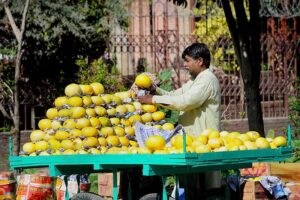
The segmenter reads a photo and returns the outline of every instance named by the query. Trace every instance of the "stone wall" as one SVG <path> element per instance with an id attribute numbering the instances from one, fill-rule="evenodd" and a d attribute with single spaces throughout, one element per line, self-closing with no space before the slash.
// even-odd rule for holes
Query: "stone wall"
<path id="1" fill-rule="evenodd" d="M 6 133 L 0 133 L 0 167 L 0 171 L 8 171 L 9 169 L 8 163 L 9 151 L 9 135 Z M 29 136 L 31 131 L 29 130 L 27 131 L 22 131 L 21 134 L 21 143 L 22 145 L 26 142 L 30 140 Z"/>
<path id="2" fill-rule="evenodd" d="M 288 118 L 264 118 L 264 125 L 265 133 L 266 133 L 270 130 L 274 130 L 276 134 L 277 133 L 283 132 L 283 130 L 287 128 L 287 127 L 290 122 Z M 242 133 L 248 131 L 249 129 L 248 125 L 248 121 L 247 119 L 244 119 L 240 120 L 223 120 L 221 126 L 221 130 L 234 131 L 238 131 Z"/>

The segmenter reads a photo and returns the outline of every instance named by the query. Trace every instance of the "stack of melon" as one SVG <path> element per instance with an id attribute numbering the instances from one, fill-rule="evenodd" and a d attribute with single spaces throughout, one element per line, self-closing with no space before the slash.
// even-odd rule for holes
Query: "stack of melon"
<path id="1" fill-rule="evenodd" d="M 178 134 L 172 137 L 168 148 L 164 137 L 157 135 L 148 137 L 145 142 L 145 147 L 139 147 L 135 137 L 135 129 L 134 124 L 137 121 L 155 128 L 166 130 L 174 130 L 174 125 L 165 121 L 165 113 L 158 111 L 156 105 L 148 104 L 142 104 L 134 100 L 134 94 L 129 91 L 119 92 L 112 94 L 105 94 L 103 85 L 100 83 L 92 83 L 88 85 L 76 84 L 72 83 L 65 88 L 65 95 L 55 99 L 54 103 L 54 107 L 47 110 L 45 119 L 41 119 L 38 124 L 39 129 L 31 132 L 30 137 L 31 141 L 23 144 L 23 155 L 28 155 L 32 156 L 39 155 L 80 154 L 96 154 L 111 153 L 115 154 L 124 153 L 137 153 L 141 154 L 150 153 L 158 154 L 183 153 L 183 136 Z M 248 150 L 270 148 L 275 148 L 287 145 L 286 137 L 280 136 L 273 138 L 266 138 L 260 137 L 259 133 L 252 131 L 245 133 L 221 131 L 221 132 L 211 129 L 207 129 L 200 133 L 198 137 L 193 137 L 187 133 L 186 138 L 186 149 L 188 153 L 201 153 L 225 151 Z M 141 74 L 136 77 L 135 83 L 137 87 L 145 89 L 151 87 L 151 80 L 146 74 Z"/>
<path id="2" fill-rule="evenodd" d="M 57 97 L 54 101 L 54 107 L 47 110 L 46 117 L 38 122 L 39 129 L 31 132 L 30 137 L 31 141 L 23 144 L 23 154 L 32 156 L 39 155 L 76 154 L 124 153 L 138 153 L 138 145 L 135 139 L 135 130 L 134 125 L 135 121 L 165 130 L 173 130 L 175 125 L 165 122 L 165 113 L 158 111 L 156 106 L 151 104 L 142 104 L 134 100 L 132 93 L 128 91 L 113 93 L 115 94 L 105 94 L 103 84 L 94 82 L 88 85 L 84 85 L 72 83 L 65 87 L 65 96 Z"/>

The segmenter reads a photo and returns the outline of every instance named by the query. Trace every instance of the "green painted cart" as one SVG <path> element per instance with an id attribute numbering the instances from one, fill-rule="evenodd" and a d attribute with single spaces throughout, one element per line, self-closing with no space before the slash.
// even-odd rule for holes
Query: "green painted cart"
<path id="1" fill-rule="evenodd" d="M 19 169 L 43 167 L 48 167 L 50 171 L 50 176 L 80 174 L 102 172 L 113 172 L 113 198 L 117 200 L 118 195 L 117 178 L 117 172 L 125 169 L 136 168 L 141 168 L 144 176 L 150 176 L 157 175 L 164 177 L 172 175 L 173 176 L 183 174 L 218 170 L 237 169 L 251 167 L 253 162 L 273 162 L 282 161 L 290 157 L 292 153 L 291 140 L 291 129 L 289 125 L 288 130 L 288 146 L 275 149 L 246 150 L 242 151 L 215 152 L 199 154 L 193 153 L 186 153 L 184 148 L 185 153 L 179 154 L 115 154 L 85 155 L 66 155 L 44 156 L 36 156 L 32 157 L 26 156 L 14 156 L 11 154 L 9 159 L 11 169 Z M 168 200 L 166 188 L 162 188 L 163 192 L 163 200 Z M 10 152 L 12 152 L 12 143 L 10 143 Z"/>

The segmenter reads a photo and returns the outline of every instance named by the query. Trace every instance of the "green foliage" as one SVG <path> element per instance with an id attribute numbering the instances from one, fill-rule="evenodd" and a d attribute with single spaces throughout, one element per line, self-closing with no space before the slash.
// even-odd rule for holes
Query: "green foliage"
<path id="1" fill-rule="evenodd" d="M 172 74 L 172 68 L 167 68 L 169 69 L 166 69 L 162 71 L 158 74 L 158 77 L 160 81 L 160 88 L 161 88 L 167 91 L 171 91 L 173 88 L 173 82 L 171 78 Z"/>
<path id="2" fill-rule="evenodd" d="M 106 1 L 90 0 L 92 1 L 80 0 L 41 1 L 35 0 L 30 1 L 23 41 L 23 54 L 21 74 L 20 93 L 20 102 L 30 102 L 30 104 L 41 105 L 46 107 L 52 105 L 53 99 L 60 94 L 62 94 L 65 86 L 70 83 L 76 81 L 76 75 L 79 69 L 76 64 L 77 58 L 86 58 L 90 61 L 100 57 L 109 46 L 112 29 L 117 26 L 125 29 L 128 25 L 128 16 L 126 8 L 128 1 L 114 0 Z M 8 55 L 15 59 L 17 47 L 17 41 L 13 33 L 3 7 L 1 4 L 0 9 L 0 53 Z M 11 87 L 14 86 L 14 63 L 7 64 L 3 65 L 0 60 L 0 78 Z M 17 25 L 20 27 L 24 5 L 24 0 L 9 0 L 8 5 Z"/>
<path id="3" fill-rule="evenodd" d="M 275 131 L 273 129 L 271 129 L 269 130 L 268 131 L 266 135 L 266 138 L 275 138 Z"/>
<path id="4" fill-rule="evenodd" d="M 300 160 L 300 138 L 299 140 L 300 132 L 300 83 L 299 85 L 300 81 L 299 79 L 295 81 L 295 92 L 296 94 L 290 97 L 289 98 L 289 105 L 290 111 L 289 118 L 291 122 L 292 128 L 292 135 L 293 139 L 292 142 L 293 152 L 293 156 L 285 161 L 290 162 L 299 162 Z"/>
<path id="5" fill-rule="evenodd" d="M 300 162 L 300 140 L 298 139 L 294 139 L 292 140 L 292 144 L 293 150 L 292 157 L 285 160 L 285 162 Z"/>
<path id="6" fill-rule="evenodd" d="M 9 132 L 10 131 L 10 127 L 9 124 L 5 123 L 5 119 L 4 122 L 4 126 L 2 127 L 0 127 L 0 132 Z"/>
<path id="7" fill-rule="evenodd" d="M 293 128 L 292 130 L 293 134 L 294 137 L 298 137 L 300 134 L 300 84 L 300 80 L 296 80 L 295 83 L 295 92 L 296 94 L 290 97 L 289 98 L 289 105 L 290 111 L 289 118 L 291 121 Z"/>
<path id="8" fill-rule="evenodd" d="M 79 70 L 77 74 L 78 78 L 78 83 L 87 84 L 89 84 L 93 82 L 99 82 L 103 84 L 105 88 L 105 93 L 114 93 L 120 91 L 125 91 L 126 89 L 122 83 L 122 81 L 118 72 L 116 66 L 112 66 L 108 63 L 102 58 L 97 59 L 90 63 L 88 63 L 88 59 L 86 58 L 82 58 L 77 60 L 77 65 L 79 66 Z"/>
<path id="9" fill-rule="evenodd" d="M 91 184 L 90 192 L 92 192 L 98 194 L 98 174 L 94 173 L 92 174 L 90 174 L 89 177 L 89 181 Z"/>
<path id="10" fill-rule="evenodd" d="M 40 47 L 33 49 L 26 49 L 27 51 L 36 53 L 40 56 L 44 54 L 49 55 L 57 52 L 67 38 L 74 39 L 73 42 L 82 44 L 76 49 L 79 52 L 89 48 L 95 43 L 102 42 L 106 43 L 108 35 L 113 27 L 112 24 L 119 24 L 123 27 L 127 27 L 128 25 L 126 6 L 121 0 L 102 1 L 92 0 L 91 1 L 81 0 L 71 1 L 67 0 L 55 1 L 45 1 L 31 0 L 26 23 L 25 41 L 24 46 L 33 47 Z M 24 1 L 20 0 L 12 0 L 9 5 L 18 25 L 21 20 L 21 15 L 24 5 Z M 0 17 L 3 21 L 0 22 L 0 27 L 4 30 L 6 22 L 5 12 L 1 6 L 0 11 Z M 5 37 L 7 43 L 3 44 L 3 47 L 10 44 L 11 41 L 16 41 L 12 33 L 9 40 Z M 97 48 L 92 49 L 97 50 Z"/>
<path id="11" fill-rule="evenodd" d="M 233 45 L 232 45 L 230 32 L 227 23 L 225 15 L 221 4 L 217 1 L 198 0 L 198 7 L 193 10 L 194 14 L 200 19 L 195 23 L 196 27 L 194 33 L 201 41 L 205 37 L 205 42 L 209 47 L 213 56 L 215 65 L 218 66 L 222 65 L 225 61 L 226 66 L 222 66 L 225 71 L 235 71 L 233 70 L 239 71 L 240 67 L 238 66 L 234 57 L 235 54 Z M 249 19 L 249 12 L 246 11 L 247 16 Z M 233 2 L 230 2 L 230 6 L 233 7 Z M 233 15 L 236 16 L 233 8 Z"/>
<path id="12" fill-rule="evenodd" d="M 230 38 L 230 33 L 227 24 L 224 12 L 221 5 L 220 7 L 216 2 L 212 1 L 198 0 L 199 9 L 194 9 L 195 15 L 200 16 L 198 21 L 196 22 L 196 26 L 194 34 L 200 38 L 205 38 L 207 45 L 210 47 L 212 54 L 216 61 L 215 65 L 220 65 L 222 61 L 223 61 L 234 55 L 234 51 L 233 46 L 226 48 L 226 44 Z M 228 70 L 232 70 L 236 65 L 234 61 L 232 61 L 229 67 L 228 65 Z M 226 43 L 224 44 L 221 43 Z"/>
<path id="13" fill-rule="evenodd" d="M 172 78 L 172 68 L 169 68 L 162 71 L 158 74 L 158 78 L 160 79 L 160 88 L 161 88 L 167 91 L 170 91 L 174 89 L 174 84 Z M 178 121 L 179 115 L 179 111 L 169 110 L 170 109 L 160 107 L 159 109 L 165 113 L 166 113 L 166 118 L 165 118 L 167 122 L 172 122 L 170 123 L 176 124 Z"/>
<path id="14" fill-rule="evenodd" d="M 27 168 L 29 169 L 25 169 L 20 173 L 23 174 L 36 174 L 40 171 L 38 169 L 34 168 Z"/>

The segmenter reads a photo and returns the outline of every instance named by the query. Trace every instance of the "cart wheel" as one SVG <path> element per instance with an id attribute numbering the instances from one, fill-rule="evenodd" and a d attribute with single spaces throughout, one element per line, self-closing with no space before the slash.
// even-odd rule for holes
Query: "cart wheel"
<path id="1" fill-rule="evenodd" d="M 138 200 L 161 200 L 162 198 L 160 194 L 156 193 L 152 193 L 145 195 Z M 174 198 L 170 197 L 167 198 L 170 200 L 176 200 Z"/>
<path id="2" fill-rule="evenodd" d="M 158 193 L 152 193 L 145 195 L 138 200 L 159 200 L 160 198 L 158 197 L 160 197 Z"/>
<path id="3" fill-rule="evenodd" d="M 82 192 L 80 193 L 79 193 L 75 195 L 70 199 L 73 200 L 103 200 L 105 199 L 100 196 L 94 193 L 86 192 Z"/>

